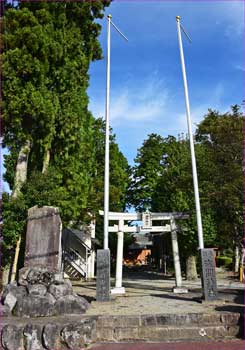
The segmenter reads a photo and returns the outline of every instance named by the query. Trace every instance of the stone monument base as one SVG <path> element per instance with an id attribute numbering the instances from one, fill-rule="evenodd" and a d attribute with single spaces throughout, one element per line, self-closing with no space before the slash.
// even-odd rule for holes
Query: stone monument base
<path id="1" fill-rule="evenodd" d="M 5 286 L 1 295 L 1 307 L 3 316 L 32 317 L 32 318 L 65 315 L 84 314 L 89 306 L 87 300 L 73 292 L 73 289 L 70 281 L 66 281 L 62 278 L 62 274 L 53 271 L 41 266 L 37 266 L 33 267 L 24 267 L 19 272 L 18 284 L 16 281 Z"/>
<path id="2" fill-rule="evenodd" d="M 184 286 L 180 287 L 175 286 L 173 289 L 173 293 L 178 294 L 184 294 L 188 293 L 188 289 L 185 287 Z"/>
<path id="3" fill-rule="evenodd" d="M 125 288 L 123 287 L 116 287 L 112 289 L 111 290 L 111 294 L 115 294 L 113 295 L 118 294 L 125 294 Z"/>

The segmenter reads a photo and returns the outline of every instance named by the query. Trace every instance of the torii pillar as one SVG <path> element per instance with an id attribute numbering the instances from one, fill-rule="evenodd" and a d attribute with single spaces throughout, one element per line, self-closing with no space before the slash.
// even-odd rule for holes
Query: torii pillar
<path id="1" fill-rule="evenodd" d="M 114 287 L 111 291 L 111 294 L 125 294 L 125 289 L 122 285 L 122 281 L 123 263 L 123 254 L 124 234 L 123 230 L 124 226 L 124 220 L 120 219 L 119 222 L 117 236 L 118 234 L 117 245 L 117 253 L 116 268 L 116 272 L 115 289 Z"/>
<path id="2" fill-rule="evenodd" d="M 182 281 L 181 270 L 180 261 L 178 244 L 177 235 L 177 229 L 176 224 L 174 218 L 171 218 L 170 220 L 171 234 L 172 248 L 174 265 L 175 275 L 175 282 L 176 284 L 172 291 L 175 293 L 180 293 L 180 294 L 184 293 L 188 293 L 188 289 L 186 287 L 182 286 Z"/>

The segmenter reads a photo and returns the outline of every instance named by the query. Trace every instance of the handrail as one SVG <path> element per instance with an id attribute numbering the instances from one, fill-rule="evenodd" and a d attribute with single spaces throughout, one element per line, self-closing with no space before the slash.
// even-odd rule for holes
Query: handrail
<path id="1" fill-rule="evenodd" d="M 66 248 L 64 252 L 65 258 L 68 258 L 73 263 L 87 275 L 87 267 L 86 260 L 77 253 L 74 249 L 70 248 Z M 79 263 L 75 262 L 78 261 L 79 261 Z M 84 267 L 85 265 L 85 269 Z"/>
<path id="2" fill-rule="evenodd" d="M 69 229 L 65 229 L 67 230 L 73 234 L 73 239 L 74 238 L 78 241 L 84 246 L 86 250 L 90 250 L 93 248 L 90 247 L 82 240 L 74 233 L 72 232 L 73 231 Z"/>

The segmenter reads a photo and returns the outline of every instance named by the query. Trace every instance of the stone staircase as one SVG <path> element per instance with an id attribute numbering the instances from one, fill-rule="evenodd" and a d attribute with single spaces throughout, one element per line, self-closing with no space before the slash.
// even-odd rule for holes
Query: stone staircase
<path id="1" fill-rule="evenodd" d="M 224 312 L 202 314 L 194 313 L 177 315 L 173 314 L 146 315 L 136 316 L 104 316 L 70 315 L 66 313 L 64 316 L 35 318 L 15 317 L 2 318 L 1 323 L 0 336 L 2 345 L 4 350 L 8 350 L 12 349 L 16 350 L 59 349 L 74 349 L 81 350 L 94 343 L 107 342 L 166 342 L 168 343 L 180 341 L 203 341 L 208 343 L 208 341 L 219 341 L 234 340 L 243 336 L 243 316 L 238 313 Z"/>
<path id="2" fill-rule="evenodd" d="M 67 248 L 64 252 L 64 272 L 68 275 L 71 280 L 79 280 L 82 278 L 86 278 L 87 272 L 86 260 L 75 251 L 75 250 L 71 248 Z"/>
<path id="3" fill-rule="evenodd" d="M 221 312 L 223 313 L 201 314 L 175 314 L 153 315 L 129 316 L 99 316 L 97 320 L 97 341 L 112 341 L 116 342 L 133 340 L 136 341 L 158 341 L 205 340 L 213 340 L 237 338 L 242 336 L 243 329 L 241 317 L 239 313 Z"/>
<path id="4" fill-rule="evenodd" d="M 65 274 L 67 274 L 70 279 L 73 280 L 87 279 L 88 273 L 88 259 L 91 253 L 91 248 L 86 245 L 82 240 L 75 236 L 74 236 L 72 241 L 67 241 L 66 245 L 64 245 L 63 250 L 63 267 Z"/>

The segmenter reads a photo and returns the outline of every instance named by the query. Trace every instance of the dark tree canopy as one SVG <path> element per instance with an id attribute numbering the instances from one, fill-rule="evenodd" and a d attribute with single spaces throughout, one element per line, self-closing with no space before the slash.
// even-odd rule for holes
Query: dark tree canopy
<path id="1" fill-rule="evenodd" d="M 26 215 L 26 210 L 33 205 L 53 205 L 59 207 L 64 225 L 78 225 L 90 219 L 90 214 L 96 214 L 98 210 L 103 208 L 104 147 L 104 129 L 103 122 L 94 118 L 88 109 L 89 99 L 87 93 L 89 82 L 88 70 L 91 62 L 102 58 L 102 52 L 98 39 L 101 28 L 96 19 L 103 18 L 105 7 L 109 5 L 110 1 L 98 0 L 99 1 L 61 2 L 40 1 L 36 2 L 27 1 L 15 3 L 6 7 L 3 19 L 3 37 L 4 49 L 2 54 L 3 66 L 3 88 L 2 101 L 3 105 L 4 145 L 10 152 L 5 157 L 6 179 L 12 190 L 16 188 L 16 165 L 23 147 L 28 143 L 27 175 L 25 183 L 21 183 L 21 191 L 16 199 L 5 196 L 6 213 L 12 213 L 12 225 L 8 225 L 8 220 L 5 216 L 4 232 L 6 240 L 5 248 L 10 250 L 19 235 L 23 234 L 25 221 L 18 218 Z M 125 199 L 128 182 L 128 164 L 118 147 L 114 136 L 111 136 L 111 181 L 110 194 L 111 210 L 122 210 L 125 206 Z M 18 216 L 14 216 L 14 209 L 19 207 Z"/>

